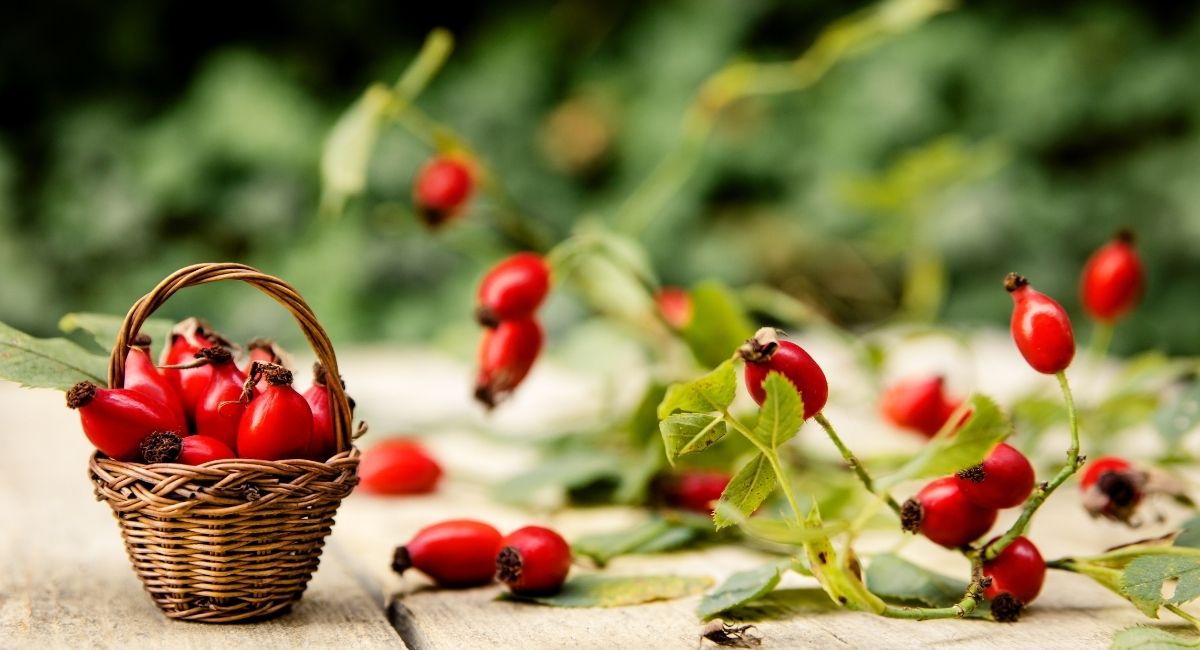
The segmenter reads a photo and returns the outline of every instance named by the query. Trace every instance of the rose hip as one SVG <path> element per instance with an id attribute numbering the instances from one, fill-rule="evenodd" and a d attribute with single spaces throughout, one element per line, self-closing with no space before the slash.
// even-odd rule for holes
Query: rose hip
<path id="1" fill-rule="evenodd" d="M 190 465 L 197 465 L 211 461 L 235 458 L 234 451 L 222 442 L 209 436 L 197 435 L 182 437 L 172 433 L 158 432 L 146 438 L 141 444 L 140 449 L 146 463 L 176 463 Z"/>
<path id="2" fill-rule="evenodd" d="M 230 352 L 225 348 L 218 345 L 198 351 L 195 356 L 199 359 L 205 360 L 211 368 L 209 383 L 197 405 L 195 413 L 196 433 L 216 438 L 231 448 L 241 451 L 237 446 L 237 434 L 246 406 L 243 396 L 245 389 L 246 377 L 237 367 Z"/>
<path id="3" fill-rule="evenodd" d="M 672 328 L 676 330 L 683 330 L 689 325 L 692 319 L 693 308 L 690 294 L 686 290 L 676 287 L 663 287 L 655 295 L 655 301 L 660 314 L 665 322 Z"/>
<path id="4" fill-rule="evenodd" d="M 467 587 L 491 583 L 495 574 L 495 558 L 500 548 L 501 534 L 493 527 L 483 522 L 462 519 L 446 521 L 426 527 L 418 532 L 408 544 L 395 548 L 392 569 L 401 574 L 409 568 L 416 568 L 430 577 L 439 585 L 445 587 Z"/>
<path id="5" fill-rule="evenodd" d="M 241 457 L 272 461 L 303 458 L 309 448 L 313 432 L 313 416 L 306 399 L 292 387 L 292 373 L 281 366 L 262 364 L 262 375 L 269 381 L 266 390 L 254 397 L 246 407 L 237 429 L 236 448 Z"/>
<path id="6" fill-rule="evenodd" d="M 139 392 L 122 388 L 112 389 L 102 388 L 85 381 L 74 385 L 66 395 L 67 407 L 79 411 L 82 427 L 86 436 L 97 449 L 112 459 L 126 461 L 137 461 L 140 457 L 140 445 L 145 438 L 155 432 L 164 431 L 182 435 L 186 430 L 185 426 L 165 405 Z"/>
<path id="7" fill-rule="evenodd" d="M 898 427 L 916 432 L 930 438 L 937 434 L 959 404 L 947 399 L 944 389 L 944 379 L 938 376 L 921 379 L 915 378 L 899 381 L 885 390 L 880 399 L 880 409 L 885 418 Z"/>
<path id="8" fill-rule="evenodd" d="M 326 370 L 320 362 L 315 362 L 313 370 L 314 377 L 312 386 L 302 394 L 309 405 L 313 415 L 313 433 L 309 449 L 305 456 L 311 460 L 325 461 L 336 453 L 337 444 L 334 434 L 329 395 L 327 384 L 328 379 Z"/>
<path id="9" fill-rule="evenodd" d="M 488 327 L 497 327 L 501 321 L 531 317 L 549 292 L 549 268 L 540 256 L 532 253 L 522 252 L 505 259 L 491 269 L 481 281 L 478 292 L 477 321 Z"/>
<path id="10" fill-rule="evenodd" d="M 131 345 L 126 357 L 123 387 L 143 394 L 164 404 L 173 415 L 182 423 L 186 422 L 185 414 L 179 394 L 172 386 L 167 378 L 159 372 L 150 356 L 150 337 L 139 333 Z"/>
<path id="11" fill-rule="evenodd" d="M 428 493 L 434 491 L 442 474 L 442 469 L 423 447 L 414 441 L 406 439 L 393 439 L 381 442 L 369 448 L 362 454 L 358 469 L 360 484 L 368 492 L 387 495 L 407 495 Z"/>
<path id="12" fill-rule="evenodd" d="M 542 329 L 534 318 L 502 321 L 496 328 L 484 331 L 479 351 L 479 365 L 476 383 L 475 398 L 489 408 L 492 408 L 511 393 L 525 377 L 534 363 L 540 351 L 543 338 Z"/>
<path id="13" fill-rule="evenodd" d="M 172 329 L 168 343 L 163 352 L 162 361 L 163 365 L 178 365 L 194 361 L 196 354 L 202 349 L 216 346 L 229 347 L 230 343 L 201 320 L 193 317 L 177 323 Z M 212 372 L 212 366 L 203 365 L 186 369 L 164 368 L 163 373 L 167 380 L 178 392 L 189 422 L 194 422 L 199 403 L 208 386 Z"/>
<path id="14" fill-rule="evenodd" d="M 1013 298 L 1014 306 L 1011 322 L 1011 334 L 1019 350 L 1031 367 L 1042 374 L 1055 374 L 1064 370 L 1070 365 L 1076 350 L 1070 320 L 1061 305 L 1049 297 L 1033 289 L 1025 278 L 1011 272 L 1005 279 L 1005 286 Z"/>
<path id="15" fill-rule="evenodd" d="M 956 473 L 963 491 L 970 500 L 981 507 L 996 509 L 1011 508 L 1024 503 L 1034 489 L 1035 473 L 1027 458 L 1018 450 L 1006 443 L 999 443 L 981 463 Z"/>
<path id="16" fill-rule="evenodd" d="M 435 227 L 458 214 L 472 193 L 473 187 L 472 174 L 465 162 L 454 158 L 444 156 L 436 158 L 430 162 L 420 171 L 414 187 L 414 199 L 418 213 L 428 226 Z"/>
<path id="17" fill-rule="evenodd" d="M 728 473 L 714 470 L 688 470 L 668 479 L 663 486 L 663 496 L 668 505 L 706 515 L 712 514 L 715 504 L 732 478 Z"/>
<path id="18" fill-rule="evenodd" d="M 804 405 L 804 418 L 808 419 L 823 409 L 828 397 L 828 383 L 821 368 L 803 348 L 789 341 L 778 341 L 776 329 L 763 327 L 738 350 L 745 363 L 744 376 L 747 387 L 754 400 L 760 405 L 766 400 L 766 391 L 763 384 L 770 371 L 779 372 L 790 381 L 800 394 Z"/>
<path id="19" fill-rule="evenodd" d="M 1016 621 L 1024 607 L 1033 601 L 1039 594 L 1045 578 L 1046 564 L 1036 546 L 1023 536 L 1015 539 L 993 559 L 984 562 L 982 567 L 983 575 L 992 581 L 983 594 L 992 604 L 993 616 L 1000 622 Z"/>
<path id="20" fill-rule="evenodd" d="M 548 528 L 529 526 L 513 532 L 502 540 L 501 549 L 495 559 L 496 576 L 515 594 L 526 595 L 545 595 L 555 593 L 560 590 L 569 572 L 571 563 L 571 548 L 559 534 Z"/>
<path id="21" fill-rule="evenodd" d="M 976 540 L 989 530 L 997 518 L 997 510 L 975 505 L 964 493 L 958 480 L 952 476 L 937 479 L 929 483 L 914 497 L 905 502 L 902 509 L 902 525 L 905 531 L 924 534 L 931 541 L 948 548 L 957 548 Z"/>
<path id="22" fill-rule="evenodd" d="M 1084 267 L 1081 279 L 1081 300 L 1085 309 L 1092 318 L 1103 323 L 1112 323 L 1124 316 L 1135 306 L 1144 289 L 1144 272 L 1140 258 L 1133 246 L 1133 233 L 1122 229 L 1113 240 L 1093 253 Z"/>
<path id="23" fill-rule="evenodd" d="M 1094 517 L 1102 516 L 1114 520 L 1128 523 L 1144 497 L 1148 477 L 1145 472 L 1138 470 L 1127 460 L 1114 456 L 1099 457 L 1090 462 L 1083 468 L 1080 483 L 1085 509 Z"/>

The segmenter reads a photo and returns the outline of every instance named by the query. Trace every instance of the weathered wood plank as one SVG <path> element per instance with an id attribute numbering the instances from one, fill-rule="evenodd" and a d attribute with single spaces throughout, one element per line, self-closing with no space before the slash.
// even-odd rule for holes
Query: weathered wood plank
<path id="1" fill-rule="evenodd" d="M 52 391 L 28 391 L 0 383 L 0 412 L 5 413 L 4 433 L 0 440 L 0 517 L 4 530 L 0 553 L 0 646 L 37 648 L 98 647 L 129 648 L 332 647 L 398 648 L 404 645 L 384 616 L 381 598 L 373 583 L 355 576 L 347 555 L 334 542 L 325 551 L 321 566 L 302 601 L 291 614 L 269 622 L 234 625 L 210 625 L 172 621 L 160 614 L 137 580 L 125 556 L 117 525 L 106 505 L 94 501 L 85 466 L 90 447 L 79 430 L 77 415 L 64 408 L 62 394 Z"/>

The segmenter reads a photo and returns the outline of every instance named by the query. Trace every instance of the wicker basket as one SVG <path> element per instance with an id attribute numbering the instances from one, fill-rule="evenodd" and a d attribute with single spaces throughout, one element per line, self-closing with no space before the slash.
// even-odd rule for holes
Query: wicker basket
<path id="1" fill-rule="evenodd" d="M 301 597 L 316 567 L 339 505 L 357 483 L 358 450 L 351 445 L 351 408 L 340 381 L 329 381 L 328 386 L 338 453 L 324 463 L 307 460 L 266 461 L 243 459 L 215 461 L 196 466 L 169 463 L 147 464 L 113 461 L 97 451 L 88 464 L 97 499 L 107 501 L 119 523 L 129 557 L 146 590 L 167 617 L 223 624 L 282 615 Z M 177 291 L 189 286 L 227 280 L 245 281 L 277 300 L 293 314 L 319 359 L 333 378 L 339 376 L 335 355 L 326 334 L 299 294 L 287 283 L 242 264 L 197 264 L 175 272 L 134 304 L 127 314 L 112 353 L 108 381 L 114 387 L 123 385 L 125 351 L 146 319 Z"/>

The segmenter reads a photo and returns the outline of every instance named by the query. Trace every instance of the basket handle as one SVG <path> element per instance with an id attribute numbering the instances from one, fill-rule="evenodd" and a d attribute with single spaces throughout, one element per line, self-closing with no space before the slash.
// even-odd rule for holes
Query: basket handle
<path id="1" fill-rule="evenodd" d="M 124 366 L 128 347 L 146 320 L 177 291 L 186 287 L 228 280 L 238 280 L 252 285 L 278 302 L 291 312 L 331 380 L 327 382 L 330 399 L 331 417 L 338 453 L 348 451 L 351 447 L 352 416 L 348 398 L 342 385 L 333 348 L 326 333 L 309 307 L 296 290 L 283 280 L 238 263 L 202 263 L 185 267 L 171 274 L 135 303 L 126 315 L 110 358 L 108 380 L 110 387 L 121 387 L 124 382 Z"/>

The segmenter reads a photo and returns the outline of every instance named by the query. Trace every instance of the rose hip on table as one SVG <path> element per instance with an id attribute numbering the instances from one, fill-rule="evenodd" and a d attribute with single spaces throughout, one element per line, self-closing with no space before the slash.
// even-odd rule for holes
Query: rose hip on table
<path id="1" fill-rule="evenodd" d="M 515 594 L 533 596 L 553 594 L 560 590 L 569 572 L 571 564 L 571 550 L 569 545 L 556 531 L 538 526 L 527 526 L 511 533 L 501 540 L 500 550 L 495 559 L 496 577 Z"/>
<path id="2" fill-rule="evenodd" d="M 363 452 L 358 469 L 361 487 L 368 492 L 383 495 L 406 495 L 427 494 L 435 490 L 442 475 L 442 468 L 423 446 L 414 440 L 403 438 L 395 438 L 377 443 Z"/>
<path id="3" fill-rule="evenodd" d="M 461 588 L 491 583 L 496 573 L 496 556 L 501 546 L 501 534 L 491 525 L 479 521 L 464 519 L 456 519 L 435 524 L 422 529 L 406 544 L 396 548 L 393 556 L 392 569 L 401 575 L 410 568 L 416 568 L 427 575 L 442 587 Z"/>

